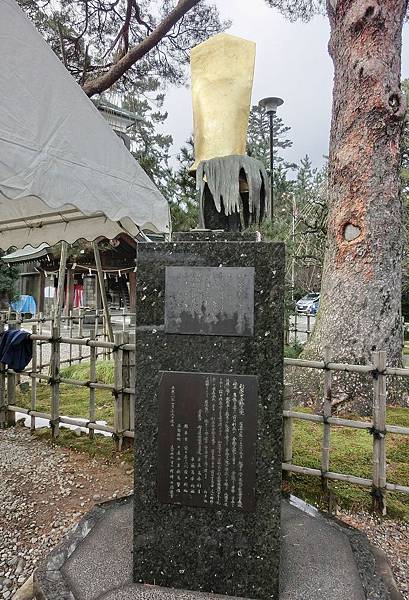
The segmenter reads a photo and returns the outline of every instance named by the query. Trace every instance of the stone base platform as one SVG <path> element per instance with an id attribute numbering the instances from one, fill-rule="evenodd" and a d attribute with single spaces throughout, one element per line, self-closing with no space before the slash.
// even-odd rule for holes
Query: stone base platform
<path id="1" fill-rule="evenodd" d="M 297 500 L 282 502 L 282 523 L 281 600 L 401 600 L 389 566 L 383 554 L 372 547 L 364 535 L 320 514 L 314 509 Z M 90 511 L 64 541 L 57 547 L 37 570 L 34 579 L 34 588 L 37 600 L 225 600 L 230 597 L 190 591 L 186 591 L 132 583 L 132 567 L 133 499 L 130 497 L 101 504 Z"/>

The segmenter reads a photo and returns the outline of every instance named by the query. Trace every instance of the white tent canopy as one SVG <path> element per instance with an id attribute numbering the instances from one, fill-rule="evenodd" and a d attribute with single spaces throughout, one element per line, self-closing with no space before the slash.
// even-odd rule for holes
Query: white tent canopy
<path id="1" fill-rule="evenodd" d="M 0 0 L 0 248 L 6 249 L 12 246 L 23 247 L 28 244 L 35 247 L 44 242 L 52 245 L 61 240 L 72 242 L 81 238 L 92 240 L 101 236 L 112 238 L 124 231 L 135 237 L 140 230 L 164 233 L 170 233 L 168 203 L 125 147 L 122 141 L 112 130 L 18 6 L 14 0 Z"/>

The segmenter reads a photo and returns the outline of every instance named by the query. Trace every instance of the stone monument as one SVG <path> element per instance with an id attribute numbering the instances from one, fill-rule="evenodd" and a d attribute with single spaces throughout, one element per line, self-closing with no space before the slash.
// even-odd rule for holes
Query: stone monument
<path id="1" fill-rule="evenodd" d="M 229 190 L 234 202 L 223 205 L 211 194 L 212 208 L 202 213 L 202 223 L 207 229 L 177 235 L 172 242 L 139 244 L 137 262 L 134 540 L 134 582 L 262 600 L 277 600 L 279 591 L 283 345 L 284 248 L 282 244 L 259 242 L 259 234 L 243 231 L 243 193 L 235 180 L 230 187 L 222 180 L 220 189 Z M 250 215 L 258 221 L 266 214 L 260 203 L 261 183 L 256 192 L 253 185 Z M 218 215 L 228 218 L 225 232 L 209 231 Z M 226 49 L 230 37 L 237 52 L 241 40 L 224 35 L 219 40 Z M 205 163 L 222 160 L 231 157 L 207 156 Z M 203 179 L 204 163 L 200 160 L 196 170 Z M 236 155 L 243 162 L 247 157 Z"/>

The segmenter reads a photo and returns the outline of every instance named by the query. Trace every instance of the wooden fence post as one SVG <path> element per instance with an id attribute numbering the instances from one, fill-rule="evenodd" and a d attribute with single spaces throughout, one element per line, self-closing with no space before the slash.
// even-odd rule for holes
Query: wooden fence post
<path id="1" fill-rule="evenodd" d="M 6 374 L 5 365 L 2 363 L 0 363 L 0 429 L 6 428 L 6 412 L 7 408 L 6 391 Z M 7 317 L 6 315 L 2 315 L 0 321 L 0 334 L 3 334 L 5 327 L 5 321 Z"/>
<path id="2" fill-rule="evenodd" d="M 324 391 L 323 414 L 324 421 L 323 430 L 323 436 L 321 460 L 322 488 L 324 492 L 328 493 L 329 489 L 329 485 L 328 480 L 323 476 L 329 471 L 330 459 L 330 445 L 331 427 L 327 420 L 327 419 L 331 417 L 332 411 L 332 373 L 327 367 L 324 372 Z M 330 361 L 330 352 L 328 347 L 324 347 L 324 362 L 326 366 Z"/>
<path id="3" fill-rule="evenodd" d="M 375 367 L 374 376 L 373 415 L 373 426 L 372 430 L 373 440 L 373 485 L 372 494 L 373 500 L 372 504 L 373 510 L 386 514 L 386 442 L 385 438 L 386 434 L 386 377 L 385 373 L 386 365 L 386 352 L 382 351 L 372 352 L 372 360 Z"/>
<path id="4" fill-rule="evenodd" d="M 42 370 L 43 360 L 43 342 L 39 341 L 39 371 L 41 374 Z M 44 313 L 39 313 L 39 317 L 40 321 L 39 326 L 39 332 L 38 330 L 39 335 L 43 335 L 43 323 Z"/>
<path id="5" fill-rule="evenodd" d="M 67 242 L 63 241 L 61 243 L 60 266 L 59 264 L 58 284 L 57 291 L 54 299 L 55 301 L 54 305 L 55 313 L 56 318 L 60 318 L 62 312 L 64 301 L 65 279 L 67 259 L 68 257 L 68 246 Z"/>
<path id="6" fill-rule="evenodd" d="M 292 451 L 293 429 L 293 417 L 283 416 L 283 462 L 291 465 L 293 453 Z M 284 386 L 283 407 L 284 411 L 291 411 L 293 403 L 292 400 L 293 390 L 293 386 Z M 291 478 L 291 472 L 283 471 L 283 481 L 289 482 Z"/>
<path id="7" fill-rule="evenodd" d="M 136 365 L 136 354 L 135 350 L 129 351 L 129 386 L 131 390 L 135 391 Z M 129 400 L 130 404 L 130 430 L 133 431 L 135 430 L 135 393 L 133 392 L 130 396 Z M 129 338 L 129 342 L 135 349 L 136 338 L 135 333 L 131 333 Z"/>
<path id="8" fill-rule="evenodd" d="M 97 354 L 97 348 L 94 346 L 90 346 L 90 363 L 89 378 L 90 382 L 95 383 L 97 380 L 96 372 Z M 89 400 L 89 420 L 91 423 L 95 423 L 96 413 L 96 391 L 94 387 L 90 387 Z M 89 429 L 89 436 L 92 440 L 94 437 L 94 429 Z M 90 335 L 90 339 L 96 339 L 95 332 L 91 331 Z"/>
<path id="9" fill-rule="evenodd" d="M 37 372 L 37 341 L 32 339 L 32 363 L 31 370 L 32 374 L 31 379 L 31 411 L 35 411 L 36 407 L 37 384 L 37 380 L 36 376 Z M 35 416 L 31 414 L 30 423 L 30 432 L 34 434 L 35 428 Z M 34 335 L 37 334 L 37 325 L 33 325 L 32 332 Z"/>
<path id="10" fill-rule="evenodd" d="M 116 332 L 114 335 L 114 342 L 116 347 L 114 349 L 114 387 L 115 405 L 114 426 L 118 450 L 122 449 L 123 435 L 122 437 L 123 425 L 122 418 L 123 414 L 122 410 L 123 402 L 123 351 L 121 347 L 123 343 L 123 332 Z"/>
<path id="11" fill-rule="evenodd" d="M 84 309 L 79 307 L 78 331 L 78 336 L 79 338 L 83 338 L 84 317 Z M 82 360 L 82 345 L 78 346 L 78 355 L 77 359 L 80 364 Z"/>
<path id="12" fill-rule="evenodd" d="M 69 310 L 69 337 L 72 338 L 73 336 L 73 327 L 74 323 L 73 314 L 73 310 Z M 72 344 L 69 344 L 69 363 L 70 367 L 72 365 L 73 353 L 73 348 Z"/>
<path id="13" fill-rule="evenodd" d="M 114 334 L 115 345 L 119 347 L 115 350 L 115 394 L 116 398 L 115 415 L 115 432 L 118 438 L 118 449 L 123 450 L 129 447 L 132 443 L 132 439 L 124 436 L 122 432 L 131 430 L 131 395 L 124 389 L 129 389 L 131 381 L 131 375 L 130 352 L 123 349 L 122 345 L 130 343 L 130 335 L 121 331 Z"/>
<path id="14" fill-rule="evenodd" d="M 296 310 L 294 317 L 294 343 L 295 347 L 297 345 L 298 337 L 297 335 L 298 331 L 297 325 L 298 315 Z"/>
<path id="15" fill-rule="evenodd" d="M 60 384 L 59 380 L 60 376 L 60 323 L 58 317 L 57 317 L 52 325 L 51 357 L 50 358 L 50 374 L 51 396 L 51 416 L 50 423 L 52 431 L 52 438 L 54 439 L 59 436 L 59 420 L 60 416 L 59 412 L 60 394 Z"/>
<path id="16" fill-rule="evenodd" d="M 15 413 L 8 410 L 7 405 L 16 405 L 16 390 L 17 378 L 16 374 L 7 371 L 7 393 L 5 399 L 5 423 L 7 427 L 15 425 Z M 21 327 L 20 323 L 17 323 L 13 325 L 9 325 L 9 329 L 20 329 Z M 17 314 L 16 319 L 17 321 Z"/>
<path id="17" fill-rule="evenodd" d="M 306 335 L 307 339 L 308 342 L 311 332 L 311 315 L 309 314 L 307 314 Z"/>
<path id="18" fill-rule="evenodd" d="M 132 430 L 132 416 L 133 412 L 131 409 L 131 397 L 130 393 L 124 391 L 122 401 L 122 421 L 123 431 L 128 431 Z M 122 368 L 123 368 L 122 383 L 124 390 L 129 390 L 131 386 L 131 373 L 132 369 L 131 358 L 131 352 L 128 350 L 124 350 Z M 131 447 L 133 443 L 133 439 L 128 437 L 123 437 L 122 450 Z M 122 332 L 124 344 L 130 344 L 130 334 L 127 332 Z"/>

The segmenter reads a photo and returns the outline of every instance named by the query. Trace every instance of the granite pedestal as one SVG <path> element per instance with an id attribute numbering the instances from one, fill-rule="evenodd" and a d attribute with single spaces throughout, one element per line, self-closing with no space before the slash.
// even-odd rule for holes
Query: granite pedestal
<path id="1" fill-rule="evenodd" d="M 221 238 L 212 233 L 211 240 L 139 245 L 137 267 L 135 455 L 134 552 L 134 582 L 262 600 L 278 598 L 279 590 L 282 427 L 284 246 L 280 244 L 244 241 L 216 241 Z"/>
<path id="2" fill-rule="evenodd" d="M 358 531 L 341 525 L 337 521 L 326 518 L 313 509 L 295 500 L 297 505 L 282 500 L 282 550 L 280 588 L 280 600 L 402 600 L 385 555 L 369 543 L 365 535 Z M 150 586 L 132 583 L 132 524 L 133 502 L 131 497 L 113 501 L 94 507 L 38 567 L 34 574 L 34 588 L 37 600 L 214 600 L 236 600 L 223 596 L 216 597 L 211 594 Z"/>

